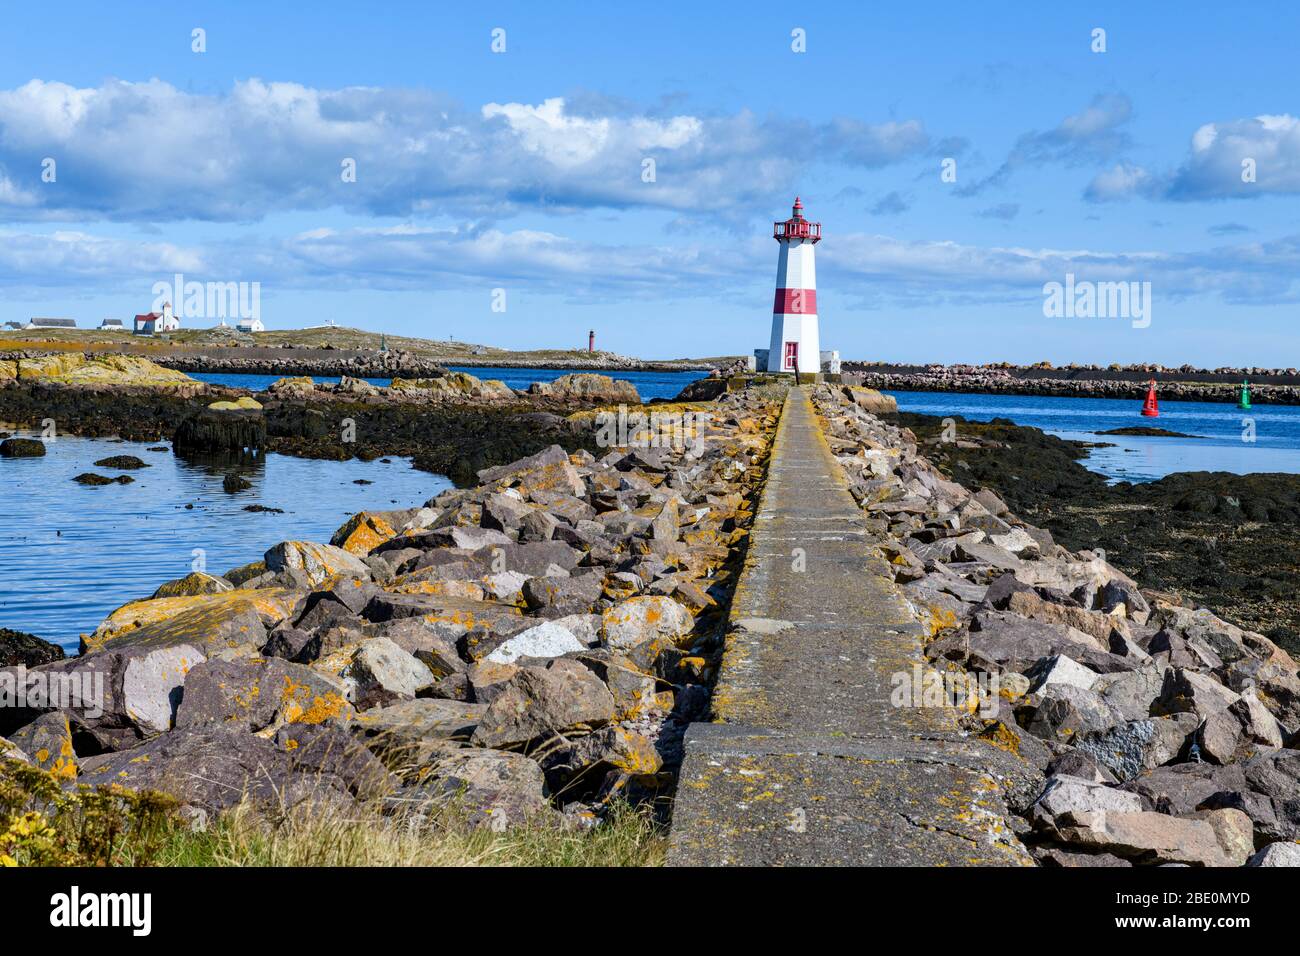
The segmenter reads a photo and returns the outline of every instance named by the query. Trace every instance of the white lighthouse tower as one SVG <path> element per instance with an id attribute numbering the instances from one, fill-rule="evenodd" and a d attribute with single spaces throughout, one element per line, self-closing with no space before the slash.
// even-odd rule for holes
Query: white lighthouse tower
<path id="1" fill-rule="evenodd" d="M 774 224 L 774 237 L 780 245 L 770 344 L 765 371 L 816 375 L 822 370 L 819 340 L 815 264 L 815 244 L 821 240 L 821 224 L 805 220 L 801 200 L 796 196 L 791 218 Z"/>

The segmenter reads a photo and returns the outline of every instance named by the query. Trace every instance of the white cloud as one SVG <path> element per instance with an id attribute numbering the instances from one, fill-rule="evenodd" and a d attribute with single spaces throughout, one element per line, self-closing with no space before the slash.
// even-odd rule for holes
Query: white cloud
<path id="1" fill-rule="evenodd" d="M 992 186 L 1005 185 L 1015 171 L 1024 167 L 1046 165 L 1076 166 L 1102 161 L 1118 153 L 1128 145 L 1129 138 L 1122 128 L 1132 118 L 1132 103 L 1124 94 L 1098 94 L 1079 112 L 1065 117 L 1056 127 L 1046 131 L 1031 131 L 1020 136 L 1004 162 L 989 176 L 959 188 L 959 194 L 968 196 L 977 194 Z"/>
<path id="2" fill-rule="evenodd" d="M 179 271 L 198 281 L 260 281 L 265 294 L 281 289 L 463 291 L 513 283 L 537 293 L 620 301 L 749 295 L 769 286 L 773 267 L 770 239 L 726 244 L 692 242 L 646 245 L 600 243 L 539 229 L 443 228 L 406 224 L 392 227 L 306 230 L 291 237 L 253 241 L 222 240 L 192 247 L 150 240 L 97 237 L 83 232 L 0 233 L 0 287 L 98 291 L 144 288 Z M 859 233 L 838 235 L 819 246 L 819 276 L 823 290 L 881 303 L 934 306 L 957 303 L 1022 303 L 1040 294 L 1043 282 L 1062 281 L 1067 272 L 1092 281 L 1150 281 L 1162 300 L 1208 295 L 1249 304 L 1294 300 L 1300 296 L 1300 236 L 1212 248 L 1193 253 L 983 246 L 947 241 L 922 241 Z"/>
<path id="3" fill-rule="evenodd" d="M 1112 201 L 1138 197 L 1165 200 L 1187 201 L 1257 197 L 1270 194 L 1300 194 L 1300 120 L 1287 113 L 1203 124 L 1191 134 L 1189 154 L 1175 171 L 1155 172 L 1123 162 L 1096 175 L 1084 192 L 1085 199 L 1096 202 Z"/>
<path id="4" fill-rule="evenodd" d="M 1098 173 L 1085 189 L 1084 198 L 1093 202 L 1103 202 L 1120 200 L 1130 198 L 1136 195 L 1153 193 L 1157 186 L 1157 179 L 1142 167 L 1125 163 L 1119 163 L 1113 167 Z"/>
<path id="5" fill-rule="evenodd" d="M 212 264 L 203 252 L 172 243 L 97 236 L 78 231 L 61 230 L 43 234 L 0 230 L 0 286 L 12 289 L 52 288 L 89 289 L 118 289 L 130 286 L 134 277 L 154 277 L 175 272 L 200 272 Z"/>
<path id="6" fill-rule="evenodd" d="M 39 79 L 0 94 L 0 216 L 21 219 L 105 219 L 146 222 L 185 220 L 250 221 L 275 212 L 340 208 L 357 214 L 490 216 L 530 209 L 561 211 L 590 207 L 633 207 L 743 215 L 789 191 L 814 156 L 850 165 L 881 166 L 918 155 L 930 147 L 930 138 L 919 119 L 873 123 L 842 120 L 819 126 L 749 114 L 656 116 L 611 103 L 579 115 L 557 96 L 538 103 L 491 103 L 470 111 L 431 91 L 358 87 L 329 90 L 250 78 L 220 96 L 191 94 L 155 79 L 139 83 L 111 80 L 89 90 Z M 48 155 L 59 163 L 56 183 L 40 182 L 40 161 Z M 343 182 L 340 166 L 346 158 L 356 161 L 356 182 Z M 642 160 L 656 160 L 656 182 L 642 181 Z M 810 148 L 794 151 L 785 147 L 796 139 Z"/>
<path id="7" fill-rule="evenodd" d="M 1172 178 L 1167 191 L 1168 198 L 1182 200 L 1256 196 L 1266 193 L 1300 193 L 1300 118 L 1284 115 L 1264 115 L 1222 123 L 1206 123 L 1193 134 L 1190 154 Z M 1243 161 L 1253 161 L 1255 182 L 1243 181 Z"/>

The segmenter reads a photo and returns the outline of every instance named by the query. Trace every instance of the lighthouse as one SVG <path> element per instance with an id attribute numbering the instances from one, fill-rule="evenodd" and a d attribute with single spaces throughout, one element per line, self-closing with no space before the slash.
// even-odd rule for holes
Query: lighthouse
<path id="1" fill-rule="evenodd" d="M 821 369 L 821 357 L 819 341 L 815 263 L 815 246 L 821 239 L 821 223 L 809 222 L 804 216 L 801 200 L 796 196 L 790 219 L 774 223 L 773 236 L 779 243 L 779 251 L 771 335 L 765 371 L 817 375 Z"/>

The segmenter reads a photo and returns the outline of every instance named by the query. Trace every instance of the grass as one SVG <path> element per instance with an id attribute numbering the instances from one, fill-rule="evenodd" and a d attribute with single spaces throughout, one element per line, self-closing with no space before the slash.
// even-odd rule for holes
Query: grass
<path id="1" fill-rule="evenodd" d="M 512 364 L 532 362 L 581 362 L 594 357 L 583 348 L 516 351 L 464 342 L 426 339 L 335 326 L 303 329 L 275 330 L 237 336 L 242 344 L 266 347 L 290 345 L 306 348 L 329 347 L 346 350 L 376 350 L 383 341 L 390 350 L 404 350 L 426 359 L 450 364 L 491 365 L 496 361 Z M 109 348 L 147 355 L 163 355 L 181 350 L 208 347 L 226 347 L 235 344 L 228 333 L 217 333 L 208 328 L 185 328 L 162 339 L 132 336 L 129 332 L 106 332 L 93 328 L 70 330 L 51 329 L 0 333 L 0 352 L 27 349 L 75 351 L 87 348 Z M 701 361 L 682 358 L 656 361 L 695 363 Z M 614 353 L 597 352 L 596 357 Z"/>
<path id="2" fill-rule="evenodd" d="M 509 355 L 507 351 L 469 343 L 420 339 L 342 327 L 323 327 L 295 330 L 277 330 L 236 336 L 239 343 L 263 346 L 295 345 L 310 348 L 332 347 L 338 349 L 378 349 L 383 339 L 391 349 L 406 349 L 417 353 L 442 356 L 484 357 L 494 354 Z M 179 347 L 228 346 L 236 344 L 229 333 L 217 333 L 208 328 L 184 328 L 163 338 L 138 337 L 126 332 L 106 332 L 91 328 L 73 330 L 51 329 L 0 333 L 0 348 L 9 349 L 39 348 L 72 350 L 90 346 L 118 346 L 133 351 L 169 352 Z"/>
<path id="3" fill-rule="evenodd" d="M 165 866 L 209 867 L 478 866 L 580 867 L 662 866 L 666 848 L 665 834 L 649 810 L 615 803 L 600 823 L 589 828 L 556 825 L 554 819 L 538 820 L 500 831 L 471 826 L 455 805 L 442 805 L 427 816 L 411 812 L 381 813 L 377 805 L 363 804 L 346 811 L 307 803 L 274 814 L 245 802 L 220 815 L 201 829 L 190 826 L 174 800 L 163 795 L 102 786 L 65 789 L 49 773 L 13 760 L 0 760 L 0 866 Z"/>
<path id="4" fill-rule="evenodd" d="M 431 866 L 576 867 L 634 867 L 662 865 L 667 841 L 648 813 L 617 804 L 601 824 L 585 831 L 541 822 L 513 827 L 503 832 L 465 826 L 448 817 L 421 825 L 415 818 L 381 815 L 365 808 L 349 815 L 336 812 L 296 812 L 272 825 L 248 807 L 236 807 L 203 833 L 178 829 L 156 855 L 154 865 L 169 866 L 254 867 Z"/>

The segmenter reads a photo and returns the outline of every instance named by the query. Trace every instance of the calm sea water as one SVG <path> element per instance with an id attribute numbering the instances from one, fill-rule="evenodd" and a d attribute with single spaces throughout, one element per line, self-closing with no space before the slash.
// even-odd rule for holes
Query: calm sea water
<path id="1" fill-rule="evenodd" d="M 261 557 L 266 549 L 288 538 L 327 541 L 337 527 L 358 510 L 415 507 L 450 486 L 448 479 L 414 469 L 408 459 L 392 458 L 390 462 L 316 461 L 271 454 L 239 470 L 253 487 L 231 495 L 222 489 L 223 477 L 232 467 L 189 462 L 139 443 L 67 437 L 48 443 L 45 458 L 0 460 L 0 580 L 0 626 L 31 632 L 75 651 L 80 634 L 93 630 L 107 614 L 125 602 L 150 595 L 163 582 L 189 573 L 199 551 L 208 571 L 218 574 Z M 619 372 L 617 377 L 634 382 L 643 398 L 672 397 L 702 372 Z M 560 377 L 565 371 L 504 368 L 464 368 L 479 378 L 497 378 L 518 389 Z M 280 376 L 236 374 L 199 374 L 196 379 L 260 391 Z M 96 460 L 129 453 L 149 463 L 149 468 L 124 472 L 93 466 Z M 82 486 L 71 479 L 82 472 L 134 477 L 130 485 Z M 281 509 L 283 514 L 245 511 L 248 504 Z M 389 379 L 367 379 L 377 385 L 388 385 Z"/>
<path id="2" fill-rule="evenodd" d="M 1171 473 L 1189 471 L 1220 471 L 1242 474 L 1265 472 L 1300 473 L 1300 407 L 1257 405 L 1246 412 L 1229 403 L 1161 402 L 1159 418 L 1142 418 L 1140 400 L 1128 400 L 901 391 L 888 393 L 897 398 L 900 410 L 938 416 L 958 415 L 982 422 L 1000 416 L 1021 425 L 1035 427 L 1067 439 L 1114 443 L 1115 447 L 1092 449 L 1084 464 L 1113 480 L 1138 482 L 1155 480 Z M 1201 437 L 1186 438 L 1098 435 L 1101 431 L 1130 426 L 1150 426 Z"/>
<path id="3" fill-rule="evenodd" d="M 148 596 L 163 582 L 189 573 L 199 549 L 209 572 L 218 574 L 262 557 L 265 550 L 284 539 L 327 541 L 340 524 L 359 510 L 415 507 L 451 486 L 447 478 L 414 469 L 408 459 L 392 458 L 390 462 L 318 461 L 268 454 L 255 464 L 237 469 L 253 486 L 233 495 L 222 490 L 223 476 L 232 468 L 188 463 L 168 452 L 150 452 L 144 444 L 66 437 L 48 443 L 45 458 L 0 459 L 0 599 L 0 626 L 31 632 L 75 651 L 79 634 L 93 630 L 108 613 L 129 600 Z M 93 466 L 96 460 L 130 453 L 151 465 L 143 470 L 123 471 Z M 136 480 L 130 485 L 83 486 L 70 479 L 87 471 L 111 477 L 126 473 Z M 245 512 L 247 504 L 283 509 L 283 514 Z"/>
<path id="4" fill-rule="evenodd" d="M 699 371 L 662 372 L 644 371 L 612 371 L 603 373 L 617 379 L 629 381 L 635 385 L 642 399 L 675 397 L 688 383 L 704 377 L 707 373 Z M 503 367 L 469 367 L 449 366 L 451 370 L 469 373 L 480 379 L 496 379 L 517 390 L 522 390 L 537 382 L 550 382 L 564 375 L 587 370 L 527 369 Z M 239 373 L 191 373 L 192 377 L 209 383 L 261 391 L 282 376 Z M 386 387 L 391 381 L 390 377 L 364 379 L 372 384 Z M 313 376 L 318 382 L 333 383 L 339 381 L 338 377 Z"/>

